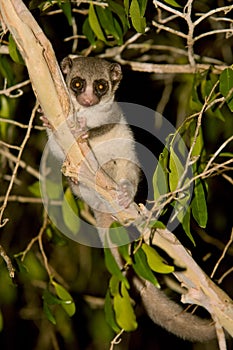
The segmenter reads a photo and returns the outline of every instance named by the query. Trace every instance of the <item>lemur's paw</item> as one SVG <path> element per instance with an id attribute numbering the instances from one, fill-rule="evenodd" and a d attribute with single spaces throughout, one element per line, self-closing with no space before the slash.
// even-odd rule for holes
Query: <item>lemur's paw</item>
<path id="1" fill-rule="evenodd" d="M 81 116 L 78 118 L 78 121 L 80 130 L 85 131 L 87 130 L 87 127 L 86 118 Z"/>
<path id="2" fill-rule="evenodd" d="M 48 128 L 51 129 L 52 129 L 52 127 L 47 118 L 48 117 L 42 116 L 40 116 L 40 120 L 43 122 L 43 126 Z"/>
<path id="3" fill-rule="evenodd" d="M 119 205 L 125 208 L 127 208 L 133 200 L 133 187 L 130 181 L 125 179 L 122 179 L 119 184 L 118 187 L 117 191 L 118 193 L 118 201 Z"/>

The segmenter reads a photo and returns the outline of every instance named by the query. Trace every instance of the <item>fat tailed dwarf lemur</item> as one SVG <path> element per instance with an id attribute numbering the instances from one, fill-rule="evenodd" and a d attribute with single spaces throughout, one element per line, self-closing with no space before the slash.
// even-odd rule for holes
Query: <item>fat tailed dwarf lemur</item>
<path id="1" fill-rule="evenodd" d="M 69 121 L 72 125 L 76 125 L 77 129 L 85 131 L 90 146 L 101 168 L 113 179 L 117 186 L 119 204 L 126 208 L 133 201 L 140 178 L 140 170 L 135 148 L 134 138 L 118 104 L 114 102 L 115 92 L 122 78 L 122 73 L 120 65 L 116 63 L 111 63 L 103 59 L 90 57 L 77 57 L 73 59 L 65 57 L 60 65 L 66 78 L 66 82 L 74 108 L 73 120 Z M 181 337 L 195 341 L 204 341 L 215 337 L 214 330 L 207 322 L 182 311 L 180 307 L 165 296 L 165 294 L 155 288 L 149 290 L 149 300 L 144 300 L 144 305 L 148 313 L 155 323 L 159 324 L 175 334 Z M 92 207 L 99 229 L 109 227 L 113 219 L 106 202 L 102 201 L 98 194 L 91 189 L 80 184 L 70 181 L 73 193 L 82 198 Z M 41 118 L 48 129 L 50 148 L 57 157 L 64 161 L 65 156 L 53 137 L 47 118 L 43 115 Z M 159 308 L 149 307 L 152 303 L 157 304 Z"/>
<path id="2" fill-rule="evenodd" d="M 138 186 L 140 175 L 140 170 L 138 161 L 135 150 L 135 144 L 133 135 L 118 104 L 114 100 L 115 92 L 122 77 L 121 66 L 116 63 L 110 63 L 104 60 L 91 57 L 77 57 L 73 59 L 66 57 L 61 63 L 62 72 L 66 75 L 66 81 L 74 109 L 74 115 L 68 118 L 68 125 L 72 125 L 71 130 L 74 135 L 82 130 L 92 152 L 89 153 L 90 158 L 94 156 L 100 170 L 100 167 L 114 182 L 117 192 L 117 204 L 124 208 L 128 207 L 133 200 Z M 94 213 L 96 220 L 96 225 L 98 229 L 109 227 L 113 221 L 114 212 L 107 202 L 101 198 L 99 193 L 89 188 L 81 183 L 70 181 L 70 185 L 75 195 L 81 198 L 90 206 Z M 57 157 L 64 161 L 65 156 L 53 137 L 46 117 L 41 117 L 48 129 L 50 148 Z"/>

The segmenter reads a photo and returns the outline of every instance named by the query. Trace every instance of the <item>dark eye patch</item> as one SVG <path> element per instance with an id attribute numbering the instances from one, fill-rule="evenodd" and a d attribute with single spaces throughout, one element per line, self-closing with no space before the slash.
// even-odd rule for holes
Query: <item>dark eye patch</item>
<path id="1" fill-rule="evenodd" d="M 100 97 L 107 93 L 109 86 L 108 82 L 106 80 L 102 79 L 98 80 L 95 80 L 93 84 L 95 94 L 99 97 Z"/>
<path id="2" fill-rule="evenodd" d="M 70 88 L 77 94 L 79 94 L 83 92 L 84 90 L 85 92 L 86 85 L 86 81 L 83 79 L 79 77 L 76 77 L 72 79 L 70 83 Z"/>

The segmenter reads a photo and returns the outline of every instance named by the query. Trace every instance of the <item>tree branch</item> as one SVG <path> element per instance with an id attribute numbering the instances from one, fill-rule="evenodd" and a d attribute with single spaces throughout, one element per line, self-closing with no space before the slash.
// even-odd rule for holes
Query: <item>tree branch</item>
<path id="1" fill-rule="evenodd" d="M 192 66 L 188 64 L 165 64 L 143 63 L 136 61 L 126 60 L 121 57 L 122 56 L 117 56 L 116 55 L 115 60 L 116 61 L 122 65 L 129 65 L 133 71 L 146 72 L 150 73 L 165 74 L 184 74 L 182 73 L 193 74 L 199 72 L 201 72 L 209 69 L 211 65 L 207 64 L 197 64 L 194 66 Z M 226 65 L 213 65 L 212 69 L 214 74 L 219 74 L 225 69 L 229 66 Z"/>
<path id="2" fill-rule="evenodd" d="M 157 229 L 153 238 L 153 244 L 163 249 L 169 256 L 173 258 L 176 264 L 184 268 L 184 272 L 179 272 L 173 273 L 187 290 L 187 294 L 182 296 L 182 301 L 185 303 L 196 304 L 201 306 L 208 310 L 215 320 L 216 318 L 220 325 L 226 329 L 231 336 L 233 336 L 233 303 L 226 293 L 224 292 L 212 282 L 210 278 L 205 274 L 192 258 L 188 251 L 184 248 L 175 236 L 171 232 L 166 229 Z"/>

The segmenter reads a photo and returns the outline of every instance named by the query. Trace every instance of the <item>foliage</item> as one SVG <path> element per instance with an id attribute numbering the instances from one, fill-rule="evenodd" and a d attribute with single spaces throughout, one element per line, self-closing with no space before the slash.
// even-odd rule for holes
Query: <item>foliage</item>
<path id="1" fill-rule="evenodd" d="M 153 151 L 158 160 L 150 180 L 152 185 L 154 198 L 150 198 L 151 219 L 145 224 L 151 229 L 151 237 L 155 228 L 168 226 L 175 221 L 180 222 L 176 233 L 192 248 L 196 245 L 206 252 L 216 253 L 211 246 L 225 244 L 229 236 L 231 213 L 224 196 L 231 198 L 232 147 L 233 77 L 231 46 L 228 36 L 232 35 L 232 30 L 228 25 L 228 14 L 233 6 L 226 4 L 225 10 L 218 10 L 216 3 L 190 1 L 192 14 L 205 13 L 210 15 L 201 17 L 192 22 L 187 21 L 188 12 L 181 1 L 157 1 L 137 0 L 86 2 L 79 4 L 67 1 L 39 1 L 31 0 L 29 6 L 54 45 L 57 55 L 62 56 L 57 42 L 73 34 L 69 41 L 61 42 L 65 52 L 99 55 L 130 66 L 132 70 L 157 73 L 159 68 L 163 74 L 151 77 L 148 90 L 149 100 L 141 93 L 144 89 L 142 76 L 135 72 L 138 87 L 131 86 L 128 92 L 133 91 L 132 102 L 148 103 L 170 119 L 176 126 L 176 133 L 168 135 L 163 149 L 158 154 L 155 144 Z M 33 109 L 33 95 L 28 83 L 18 84 L 28 78 L 22 59 L 11 35 L 1 35 L 2 48 L 7 50 L 0 57 L 1 90 L 0 99 L 0 167 L 1 197 L 0 222 L 2 226 L 1 243 L 5 247 L 1 254 L 0 277 L 2 288 L 0 292 L 0 330 L 2 334 L 2 342 L 15 346 L 7 331 L 7 312 L 19 313 L 18 321 L 25 319 L 37 326 L 41 333 L 48 331 L 50 335 L 48 344 L 43 344 L 43 349 L 49 349 L 54 341 L 57 348 L 79 348 L 107 349 L 115 333 L 132 332 L 141 327 L 130 277 L 133 273 L 159 287 L 163 276 L 174 272 L 176 266 L 154 246 L 147 245 L 142 236 L 128 244 L 122 243 L 118 250 L 124 266 L 121 270 L 110 249 L 104 249 L 104 260 L 101 251 L 74 243 L 63 236 L 43 212 L 43 205 L 40 198 L 38 166 L 46 139 Z M 91 214 L 84 204 L 77 200 L 65 183 L 64 200 L 60 205 L 64 224 L 73 235 L 82 230 L 81 222 L 74 221 L 67 207 L 87 221 L 91 221 Z M 54 201 L 59 199 L 59 189 L 51 181 L 48 186 Z M 36 335 L 36 341 L 30 340 L 31 347 L 40 348 L 40 334 L 31 326 Z M 128 234 L 126 229 L 114 223 L 119 238 Z M 58 32 L 53 43 L 53 34 L 60 25 L 60 19 L 64 25 L 64 33 Z M 198 29 L 198 34 L 190 40 L 191 31 L 190 22 Z M 199 236 L 200 232 L 208 239 L 208 244 L 204 245 Z M 180 20 L 185 20 L 189 25 L 187 34 Z M 16 274 L 17 284 L 12 283 L 10 274 Z M 125 101 L 132 96 L 123 90 Z M 220 252 L 208 268 L 212 269 Z M 59 336 L 63 339 L 65 346 L 59 345 Z M 208 35 L 212 35 L 213 41 L 209 46 Z M 226 259 L 224 271 L 230 268 Z M 102 330 L 100 335 L 95 331 L 97 327 Z M 219 197 L 224 209 L 219 208 Z"/>

